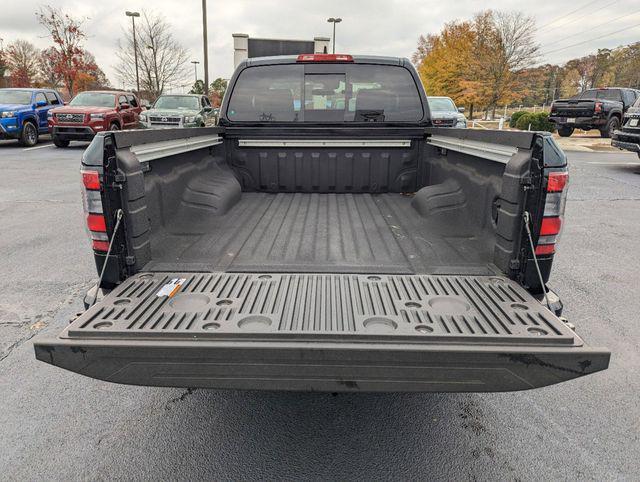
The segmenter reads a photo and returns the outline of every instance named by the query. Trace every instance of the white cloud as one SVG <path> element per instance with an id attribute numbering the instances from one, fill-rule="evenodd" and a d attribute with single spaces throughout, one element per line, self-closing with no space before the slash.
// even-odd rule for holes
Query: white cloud
<path id="1" fill-rule="evenodd" d="M 209 54 L 210 78 L 230 76 L 233 69 L 232 32 L 242 32 L 254 37 L 308 39 L 318 35 L 331 36 L 331 25 L 325 21 L 330 16 L 340 16 L 344 21 L 337 26 L 337 52 L 399 56 L 411 56 L 419 35 L 438 31 L 446 21 L 468 18 L 485 7 L 486 3 L 472 0 L 445 2 L 441 0 L 239 0 L 227 1 L 215 0 L 208 3 Z M 584 9 L 557 21 L 539 32 L 538 37 L 545 50 L 559 48 L 635 25 L 635 27 L 611 36 L 550 54 L 546 60 L 560 62 L 594 51 L 599 47 L 612 47 L 637 41 L 640 36 L 639 14 L 613 20 L 638 9 L 637 0 L 619 0 L 615 2 L 602 2 L 542 0 L 525 4 L 519 1 L 496 0 L 490 4 L 494 9 L 519 10 L 536 17 L 538 24 L 543 26 L 583 5 Z M 190 50 L 193 59 L 202 60 L 202 24 L 200 0 L 111 0 L 107 2 L 95 0 L 51 0 L 50 4 L 69 14 L 89 17 L 85 25 L 89 36 L 86 45 L 115 86 L 118 82 L 114 72 L 116 41 L 130 20 L 124 15 L 124 11 L 149 9 L 163 14 L 173 27 L 175 36 Z M 0 36 L 6 44 L 17 38 L 24 38 L 42 48 L 49 44 L 44 31 L 37 23 L 35 12 L 43 2 L 31 0 L 0 0 L 2 11 L 0 18 Z"/>

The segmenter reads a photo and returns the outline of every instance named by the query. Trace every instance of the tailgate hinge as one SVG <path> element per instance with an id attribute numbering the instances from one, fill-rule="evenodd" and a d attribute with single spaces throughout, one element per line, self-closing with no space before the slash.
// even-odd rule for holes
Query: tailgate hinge
<path id="1" fill-rule="evenodd" d="M 117 183 L 122 183 L 126 181 L 126 176 L 122 171 L 118 170 L 115 175 L 114 177 L 114 181 Z"/>
<path id="2" fill-rule="evenodd" d="M 523 190 L 526 191 L 530 191 L 535 190 L 535 186 L 533 182 L 533 179 L 531 175 L 526 175 L 521 178 L 521 185 L 523 186 Z"/>
<path id="3" fill-rule="evenodd" d="M 131 266 L 135 264 L 135 256 L 127 256 L 126 255 L 125 260 L 126 265 Z"/>

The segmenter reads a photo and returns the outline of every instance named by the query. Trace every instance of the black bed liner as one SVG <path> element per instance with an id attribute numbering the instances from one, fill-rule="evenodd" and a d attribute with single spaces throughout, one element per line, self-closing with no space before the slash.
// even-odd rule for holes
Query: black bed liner
<path id="1" fill-rule="evenodd" d="M 491 238 L 477 231 L 461 217 L 422 217 L 412 205 L 412 196 L 398 193 L 375 194 L 243 193 L 239 201 L 224 216 L 209 216 L 199 223 L 194 222 L 193 215 L 177 216 L 154 236 L 152 243 L 153 259 L 144 269 L 151 271 L 229 271 L 391 273 L 403 274 L 422 273 L 491 274 L 498 271 L 490 268 L 493 252 Z M 444 205 L 442 211 L 460 209 L 457 205 Z"/>
<path id="2" fill-rule="evenodd" d="M 131 278 L 73 322 L 57 339 L 36 341 L 36 354 L 40 360 L 97 378 L 124 383 L 166 386 L 314 390 L 407 390 L 470 391 L 514 390 L 547 385 L 601 370 L 608 366 L 609 352 L 589 348 L 571 329 L 513 281 L 499 276 L 470 276 L 236 273 L 142 273 Z M 162 288 L 176 278 L 185 280 L 174 296 L 157 296 Z"/>

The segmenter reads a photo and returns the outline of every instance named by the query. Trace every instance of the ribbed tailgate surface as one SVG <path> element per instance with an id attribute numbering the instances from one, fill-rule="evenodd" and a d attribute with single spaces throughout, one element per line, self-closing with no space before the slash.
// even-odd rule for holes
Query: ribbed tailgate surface
<path id="1" fill-rule="evenodd" d="M 376 338 L 398 341 L 402 338 L 414 342 L 444 341 L 490 343 L 576 344 L 581 342 L 568 327 L 515 283 L 505 278 L 494 276 L 371 275 L 190 273 L 142 273 L 129 279 L 72 323 L 62 336 L 72 338 L 143 338 L 182 339 L 246 337 L 260 339 L 322 338 L 355 340 Z M 185 279 L 180 287 L 174 289 L 171 280 Z M 163 294 L 173 290 L 172 296 Z"/>

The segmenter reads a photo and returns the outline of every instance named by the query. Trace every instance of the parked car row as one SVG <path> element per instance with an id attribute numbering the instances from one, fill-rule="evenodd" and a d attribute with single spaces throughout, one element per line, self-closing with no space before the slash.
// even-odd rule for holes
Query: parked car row
<path id="1" fill-rule="evenodd" d="M 98 132 L 142 128 L 165 128 L 198 127 L 210 123 L 218 114 L 206 96 L 193 94 L 168 94 L 159 96 L 151 107 L 143 113 L 142 103 L 134 93 L 123 91 L 89 91 L 78 93 L 66 106 L 58 92 L 50 89 L 31 89 L 9 88 L 0 90 L 0 139 L 16 139 L 24 146 L 28 147 L 36 145 L 40 135 L 50 133 L 54 144 L 58 147 L 67 147 L 71 141 L 90 141 Z"/>

